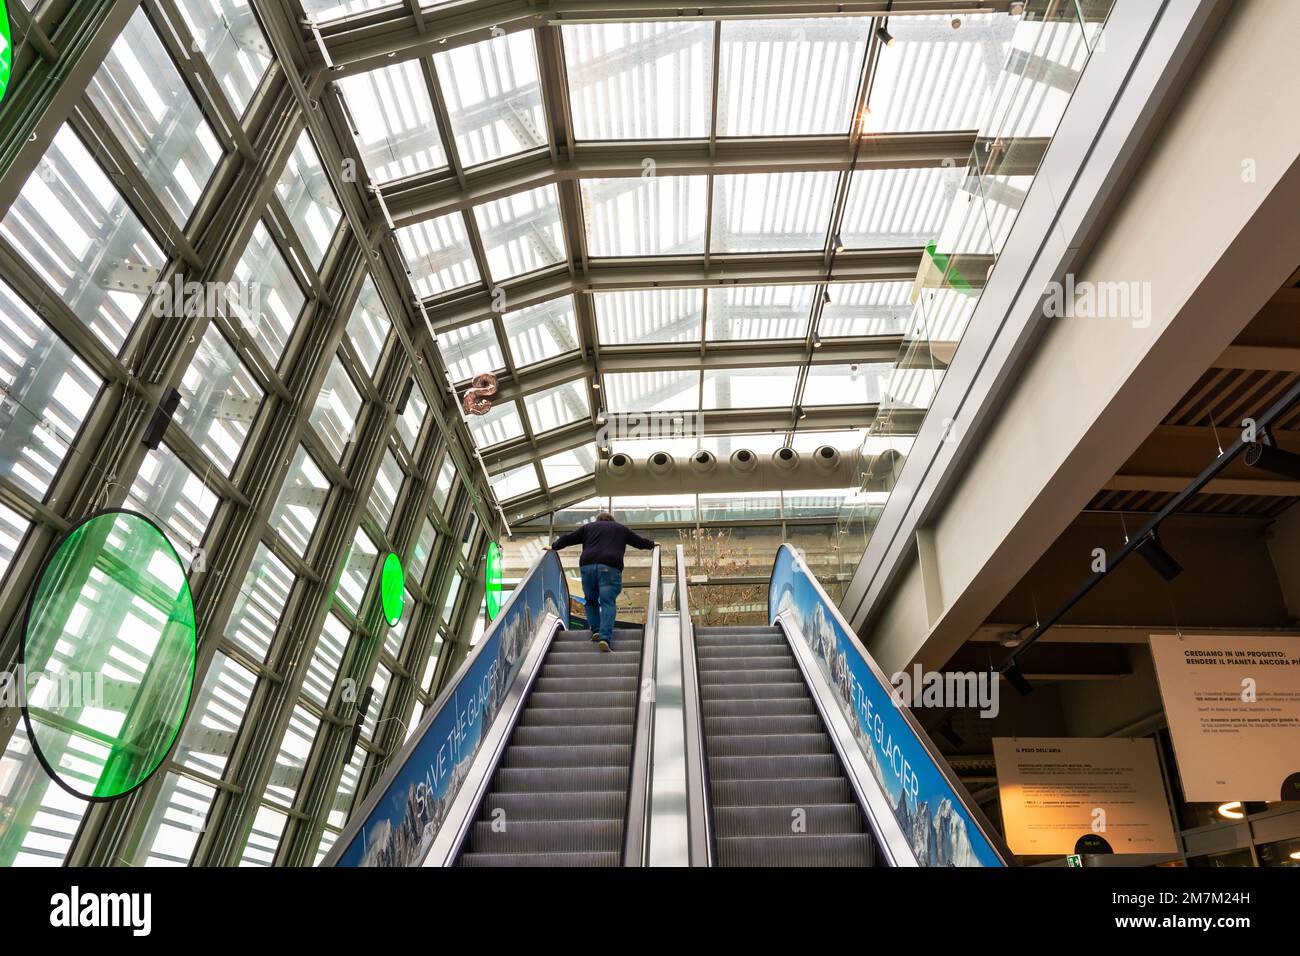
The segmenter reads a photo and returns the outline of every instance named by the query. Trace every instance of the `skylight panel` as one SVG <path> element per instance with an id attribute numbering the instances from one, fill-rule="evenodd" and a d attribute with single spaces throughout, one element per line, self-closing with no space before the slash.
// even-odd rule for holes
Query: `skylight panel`
<path id="1" fill-rule="evenodd" d="M 391 328 L 391 323 L 371 276 L 367 273 L 345 331 L 357 353 L 367 374 L 373 376 Z"/>
<path id="2" fill-rule="evenodd" d="M 326 252 L 342 217 L 340 205 L 331 187 L 309 134 L 304 130 L 300 135 L 277 183 L 276 193 L 314 267 L 319 270 Z"/>
<path id="3" fill-rule="evenodd" d="M 703 292 L 699 289 L 652 289 L 595 293 L 593 297 L 599 341 L 603 345 L 652 344 L 699 341 L 703 318 Z"/>
<path id="4" fill-rule="evenodd" d="M 870 363 L 863 364 L 812 365 L 808 371 L 802 401 L 805 406 L 872 404 L 880 403 L 893 367 L 891 363 Z"/>
<path id="5" fill-rule="evenodd" d="M 322 23 L 373 10 L 400 5 L 391 0 L 302 0 L 304 11 L 318 22 Z"/>
<path id="6" fill-rule="evenodd" d="M 452 131 L 461 163 L 467 167 L 548 145 L 532 30 L 497 36 L 481 42 L 437 53 L 434 58 L 440 88 L 447 105 Z"/>
<path id="7" fill-rule="evenodd" d="M 777 285 L 773 286 L 729 286 L 708 291 L 708 339 L 743 341 L 801 338 L 805 337 L 817 287 L 810 285 Z"/>
<path id="8" fill-rule="evenodd" d="M 826 241 L 838 176 L 834 171 L 731 175 L 715 176 L 711 249 L 717 253 L 792 251 L 822 249 Z"/>
<path id="9" fill-rule="evenodd" d="M 579 345 L 572 296 L 566 296 L 505 314 L 503 321 L 513 362 L 520 368 L 578 349 Z"/>
<path id="10" fill-rule="evenodd" d="M 343 93 L 362 163 L 376 183 L 383 183 L 446 166 L 447 162 L 427 85 L 419 60 L 409 60 L 361 74 L 341 78 L 337 81 Z"/>
<path id="11" fill-rule="evenodd" d="M 848 248 L 887 248 L 923 246 L 938 235 L 944 224 L 961 172 L 949 167 L 856 170 L 852 175 L 840 232 L 841 239 Z"/>
<path id="12" fill-rule="evenodd" d="M 791 406 L 799 371 L 797 367 L 756 367 L 758 368 L 705 369 L 703 384 L 703 410 Z"/>
<path id="13" fill-rule="evenodd" d="M 551 488 L 594 475 L 597 455 L 595 442 L 543 458 L 540 462 L 547 485 Z"/>
<path id="14" fill-rule="evenodd" d="M 603 23 L 568 25 L 562 27 L 575 138 L 579 140 L 677 139 L 706 137 L 709 133 L 714 24 L 706 21 L 671 22 L 659 21 L 640 23 Z"/>
<path id="15" fill-rule="evenodd" d="M 133 14 L 86 90 L 86 95 L 134 163 L 139 172 L 177 224 L 183 226 L 193 210 L 223 151 L 142 7 Z"/>
<path id="16" fill-rule="evenodd" d="M 247 0 L 177 0 L 177 7 L 194 39 L 194 51 L 206 61 L 209 69 L 238 113 L 244 112 L 271 62 L 270 46 Z"/>
<path id="17" fill-rule="evenodd" d="M 707 178 L 702 176 L 648 176 L 607 179 L 588 179 L 581 182 L 588 251 L 592 257 L 701 254 L 704 250 L 705 214 L 707 198 Z"/>
<path id="18" fill-rule="evenodd" d="M 488 413 L 482 416 L 472 415 L 467 416 L 469 428 L 476 445 L 482 449 L 522 436 L 525 432 L 516 402 L 511 401 L 494 405 Z"/>
<path id="19" fill-rule="evenodd" d="M 263 224 L 259 221 L 255 227 L 248 246 L 236 265 L 234 275 L 239 291 L 228 299 L 229 308 L 237 315 L 244 331 L 260 348 L 273 365 L 278 365 L 306 299 L 290 268 Z"/>
<path id="20" fill-rule="evenodd" d="M 532 430 L 536 436 L 558 427 L 589 418 L 590 410 L 585 383 L 581 380 L 577 380 L 524 396 L 524 403 Z"/>
<path id="21" fill-rule="evenodd" d="M 462 214 L 458 212 L 397 229 L 395 234 L 404 257 L 409 266 L 411 279 L 417 294 L 423 298 L 433 296 L 480 281 Z"/>
<path id="22" fill-rule="evenodd" d="M 473 208 L 492 280 L 499 283 L 516 276 L 565 261 L 566 256 L 557 190 L 553 184 L 535 189 L 512 194 Z"/>
<path id="23" fill-rule="evenodd" d="M 863 17 L 722 21 L 717 124 L 719 136 L 764 136 L 848 133 L 862 74 L 863 59 L 875 20 Z"/>
<path id="24" fill-rule="evenodd" d="M 698 397 L 699 373 L 692 371 L 667 370 L 663 371 L 609 373 L 603 375 L 608 411 L 613 413 L 685 410 L 697 409 Z"/>
<path id="25" fill-rule="evenodd" d="M 224 474 L 230 475 L 260 405 L 264 393 L 215 324 L 210 324 L 182 381 L 180 406 L 176 421 Z"/>
<path id="26" fill-rule="evenodd" d="M 541 487 L 534 466 L 530 464 L 489 477 L 490 482 L 494 493 L 499 501 L 505 501 L 538 491 Z"/>
<path id="27" fill-rule="evenodd" d="M 453 382 L 461 382 L 483 372 L 492 372 L 505 368 L 505 362 L 491 321 L 487 319 L 441 333 L 437 337 L 438 345 Z"/>
<path id="28" fill-rule="evenodd" d="M 818 334 L 823 338 L 852 337 L 899 334 L 905 330 L 912 311 L 910 299 L 912 282 L 855 282 L 831 284 L 827 289 L 830 301 L 823 305 L 818 326 Z"/>

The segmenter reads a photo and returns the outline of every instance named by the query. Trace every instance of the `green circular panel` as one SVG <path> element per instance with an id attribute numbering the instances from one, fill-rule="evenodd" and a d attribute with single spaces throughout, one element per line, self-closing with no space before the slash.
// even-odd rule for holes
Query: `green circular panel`
<path id="1" fill-rule="evenodd" d="M 125 795 L 145 782 L 163 762 L 184 722 L 193 686 L 197 639 L 193 602 L 184 566 L 163 532 L 149 519 L 132 511 L 114 510 L 91 515 L 66 533 L 46 563 L 30 599 L 22 642 L 23 716 L 36 755 L 50 775 L 67 791 L 89 800 L 109 800 Z"/>
<path id="2" fill-rule="evenodd" d="M 502 553 L 499 544 L 495 542 L 490 542 L 488 547 L 485 565 L 485 590 L 486 612 L 489 621 L 495 619 L 501 608 L 502 576 Z"/>
<path id="3" fill-rule="evenodd" d="M 400 620 L 404 606 L 404 572 L 399 558 L 395 553 L 389 552 L 384 559 L 381 575 L 381 600 L 384 617 L 390 627 L 396 626 Z"/>

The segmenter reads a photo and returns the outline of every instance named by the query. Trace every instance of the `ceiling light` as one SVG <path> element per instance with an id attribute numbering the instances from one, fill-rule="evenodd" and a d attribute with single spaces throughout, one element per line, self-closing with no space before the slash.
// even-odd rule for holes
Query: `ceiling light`
<path id="1" fill-rule="evenodd" d="M 1273 445 L 1253 441 L 1247 447 L 1244 457 L 1245 464 L 1250 467 L 1256 467 L 1290 479 L 1300 480 L 1300 455 L 1283 450 Z"/>
<path id="2" fill-rule="evenodd" d="M 894 42 L 894 38 L 883 23 L 881 26 L 877 27 L 876 34 L 881 43 L 887 47 L 892 46 Z"/>
<path id="3" fill-rule="evenodd" d="M 953 17 L 951 21 L 951 25 L 952 29 L 956 30 L 961 28 L 962 22 L 960 17 Z"/>
<path id="4" fill-rule="evenodd" d="M 823 343 L 819 333 L 813 332 L 812 347 L 815 349 L 821 348 Z"/>
<path id="5" fill-rule="evenodd" d="M 1171 582 L 1182 573 L 1183 567 L 1161 545 L 1154 529 L 1137 548 L 1138 552 L 1150 566 L 1154 570 L 1167 582 Z"/>
<path id="6" fill-rule="evenodd" d="M 828 290 L 824 290 L 823 295 L 823 305 L 830 305 L 832 302 L 831 297 Z"/>
<path id="7" fill-rule="evenodd" d="M 1300 850 L 1297 850 L 1290 853 L 1289 855 L 1289 859 L 1300 860 Z"/>
<path id="8" fill-rule="evenodd" d="M 592 388 L 598 390 L 601 388 L 600 382 L 597 380 L 593 380 L 592 384 Z"/>
<path id="9" fill-rule="evenodd" d="M 1023 16 L 1025 9 L 1025 3 L 1021 0 L 1014 0 L 1009 5 L 1008 11 L 1010 16 Z"/>
<path id="10" fill-rule="evenodd" d="M 833 248 L 836 253 L 845 251 L 845 245 L 838 231 L 833 238 Z"/>
<path id="11" fill-rule="evenodd" d="M 1219 806 L 1217 812 L 1222 816 L 1228 819 L 1243 819 L 1245 815 L 1243 810 L 1241 801 L 1232 801 Z"/>
<path id="12" fill-rule="evenodd" d="M 800 405 L 796 410 L 798 419 L 803 420 L 807 418 L 807 414 L 805 410 Z"/>

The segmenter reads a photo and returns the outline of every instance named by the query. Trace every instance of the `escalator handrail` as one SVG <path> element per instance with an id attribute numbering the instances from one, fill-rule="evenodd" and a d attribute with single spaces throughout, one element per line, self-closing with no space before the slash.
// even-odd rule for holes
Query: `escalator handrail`
<path id="1" fill-rule="evenodd" d="M 642 645 L 637 694 L 637 708 L 635 713 L 624 840 L 623 866 L 646 866 L 650 780 L 652 766 L 655 694 L 646 692 L 648 680 L 650 689 L 655 688 L 659 605 L 660 601 L 660 548 L 657 544 L 652 551 L 646 612 L 642 630 Z"/>
<path id="2" fill-rule="evenodd" d="M 421 721 L 386 767 L 383 774 L 353 813 L 321 865 L 332 867 L 350 846 L 411 756 L 419 747 L 425 735 L 449 704 L 454 707 L 459 686 L 488 647 L 492 645 L 502 624 L 510 619 L 510 613 L 516 601 L 521 600 L 533 578 L 541 572 L 547 562 L 553 562 L 559 572 L 558 577 L 564 592 L 559 605 L 560 625 L 567 629 L 569 625 L 569 594 L 568 583 L 557 553 L 547 549 L 534 563 L 513 590 L 503 607 L 422 717 Z M 487 734 L 488 728 L 483 726 L 479 743 Z M 521 660 L 527 657 L 526 649 L 521 656 Z M 451 821 L 443 820 L 444 826 Z"/>
<path id="3" fill-rule="evenodd" d="M 895 707 L 936 769 L 948 784 L 955 798 L 960 801 L 984 839 L 1004 866 L 1015 866 L 1015 860 L 1000 834 L 996 831 L 952 770 L 909 707 Z M 769 607 L 772 600 L 772 589 L 782 550 L 787 550 L 813 587 L 826 611 L 835 618 L 849 642 L 882 688 L 892 692 L 893 686 L 825 590 L 817 576 L 813 573 L 794 546 L 787 542 L 778 549 L 769 583 Z"/>
<path id="4" fill-rule="evenodd" d="M 716 859 L 707 755 L 704 744 L 702 706 L 694 630 L 690 612 L 684 547 L 679 544 L 676 549 L 677 602 L 682 651 L 681 663 L 683 674 L 683 710 L 688 808 L 689 861 L 691 866 L 713 866 Z"/>

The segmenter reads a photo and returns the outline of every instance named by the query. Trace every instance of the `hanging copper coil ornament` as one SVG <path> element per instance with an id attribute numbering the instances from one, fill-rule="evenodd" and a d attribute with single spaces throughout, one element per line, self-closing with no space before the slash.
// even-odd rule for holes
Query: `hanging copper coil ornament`
<path id="1" fill-rule="evenodd" d="M 493 408 L 492 398 L 497 392 L 498 388 L 496 375 L 486 371 L 475 376 L 463 397 L 463 408 L 466 414 L 480 416 L 486 415 Z"/>

